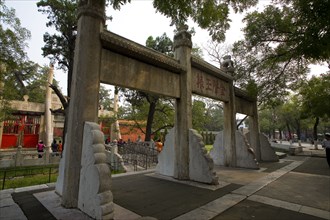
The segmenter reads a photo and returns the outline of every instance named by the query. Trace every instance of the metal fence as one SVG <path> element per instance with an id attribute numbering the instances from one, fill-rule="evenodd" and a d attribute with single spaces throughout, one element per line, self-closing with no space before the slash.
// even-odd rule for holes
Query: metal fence
<path id="1" fill-rule="evenodd" d="M 140 169 L 148 169 L 153 168 L 157 165 L 158 161 L 158 152 L 153 142 L 140 142 L 136 143 L 130 143 L 118 144 L 118 152 L 122 157 L 124 161 L 125 164 L 128 164 L 133 166 L 134 171 L 136 171 Z"/>
<path id="2" fill-rule="evenodd" d="M 58 165 L 54 165 L 56 166 L 47 166 L 49 167 L 41 166 L 31 167 L 21 168 L 23 167 L 17 168 L 12 168 L 0 169 L 0 176 L 1 190 L 5 189 L 6 183 L 10 182 L 14 184 L 15 181 L 23 185 L 16 184 L 14 188 L 26 186 L 30 186 L 31 182 L 28 182 L 24 183 L 24 179 L 35 176 L 39 175 L 44 177 L 42 178 L 38 178 L 40 182 L 40 179 L 42 181 L 37 184 L 50 183 L 53 177 L 57 177 L 58 175 Z"/>

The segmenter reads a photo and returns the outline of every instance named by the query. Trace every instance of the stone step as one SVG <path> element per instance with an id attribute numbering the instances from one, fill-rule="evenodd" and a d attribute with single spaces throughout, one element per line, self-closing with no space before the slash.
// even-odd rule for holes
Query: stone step
<path id="1" fill-rule="evenodd" d="M 276 154 L 279 158 L 280 159 L 285 158 L 287 155 L 287 153 L 281 152 L 276 152 Z"/>

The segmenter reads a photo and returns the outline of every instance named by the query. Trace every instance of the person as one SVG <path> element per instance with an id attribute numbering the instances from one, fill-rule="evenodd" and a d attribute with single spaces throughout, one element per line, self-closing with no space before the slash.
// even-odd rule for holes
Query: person
<path id="1" fill-rule="evenodd" d="M 60 140 L 58 145 L 58 149 L 57 149 L 61 156 L 63 148 L 61 140 Z"/>
<path id="2" fill-rule="evenodd" d="M 37 147 L 38 154 L 38 158 L 42 158 L 43 153 L 45 146 L 46 145 L 44 145 L 42 140 L 39 140 L 39 141 L 36 147 Z"/>
<path id="3" fill-rule="evenodd" d="M 163 145 L 160 139 L 158 139 L 156 143 L 156 147 L 158 152 L 160 153 L 162 151 Z"/>
<path id="4" fill-rule="evenodd" d="M 117 143 L 118 148 L 124 147 L 125 141 L 124 143 L 123 139 L 119 139 L 119 141 Z"/>
<path id="5" fill-rule="evenodd" d="M 57 144 L 55 139 L 54 139 L 51 145 L 51 146 L 53 153 L 56 153 L 58 149 L 58 144 Z"/>
<path id="6" fill-rule="evenodd" d="M 327 162 L 330 168 L 330 133 L 326 133 L 325 135 L 325 139 L 322 143 L 322 147 L 325 148 L 326 152 L 326 156 Z"/>

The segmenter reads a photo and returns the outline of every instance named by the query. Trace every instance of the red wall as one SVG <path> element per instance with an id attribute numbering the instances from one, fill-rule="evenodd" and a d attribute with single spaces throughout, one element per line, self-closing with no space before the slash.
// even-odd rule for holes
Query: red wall
<path id="1" fill-rule="evenodd" d="M 15 147 L 17 142 L 17 135 L 13 134 L 3 134 L 2 139 L 1 148 L 6 148 Z"/>

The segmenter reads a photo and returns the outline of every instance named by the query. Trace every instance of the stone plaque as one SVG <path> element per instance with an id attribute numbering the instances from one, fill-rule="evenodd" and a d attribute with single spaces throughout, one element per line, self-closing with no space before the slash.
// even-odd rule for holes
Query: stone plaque
<path id="1" fill-rule="evenodd" d="M 192 89 L 194 93 L 211 98 L 222 101 L 229 101 L 229 87 L 228 83 L 219 78 L 216 77 L 210 74 L 208 74 L 196 68 L 192 68 Z"/>

